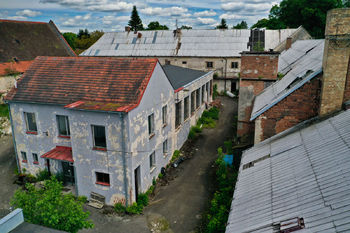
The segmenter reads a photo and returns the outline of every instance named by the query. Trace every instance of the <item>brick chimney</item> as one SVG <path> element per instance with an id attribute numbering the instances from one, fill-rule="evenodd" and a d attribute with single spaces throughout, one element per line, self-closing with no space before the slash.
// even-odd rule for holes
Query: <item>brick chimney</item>
<path id="1" fill-rule="evenodd" d="M 325 44 L 323 60 L 323 82 L 321 95 L 320 114 L 322 116 L 330 114 L 341 109 L 344 101 L 346 101 L 346 89 L 350 88 L 347 79 L 350 51 L 349 42 L 350 44 L 350 8 L 340 8 L 328 11 L 325 34 Z"/>
<path id="2" fill-rule="evenodd" d="M 255 97 L 263 91 L 269 85 L 277 80 L 278 68 L 278 62 L 279 52 L 272 51 L 266 52 L 241 52 L 240 88 L 238 103 L 238 120 L 237 135 L 240 139 L 241 142 L 250 142 L 253 140 L 254 132 L 254 122 L 250 122 L 250 117 L 253 105 L 253 101 Z"/>
<path id="3" fill-rule="evenodd" d="M 292 44 L 292 38 L 290 37 L 289 36 L 286 40 L 286 46 L 285 50 L 287 50 L 291 48 Z"/>
<path id="4" fill-rule="evenodd" d="M 131 31 L 131 27 L 129 26 L 125 26 L 125 32 L 130 32 Z"/>

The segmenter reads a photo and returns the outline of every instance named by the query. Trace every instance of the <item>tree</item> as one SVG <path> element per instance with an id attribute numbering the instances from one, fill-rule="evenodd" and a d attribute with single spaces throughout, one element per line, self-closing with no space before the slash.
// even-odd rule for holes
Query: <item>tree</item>
<path id="1" fill-rule="evenodd" d="M 187 29 L 188 30 L 193 28 L 191 26 L 183 25 L 179 28 L 183 29 Z"/>
<path id="2" fill-rule="evenodd" d="M 246 21 L 241 21 L 241 23 L 239 23 L 235 26 L 233 26 L 233 29 L 248 29 L 248 26 Z"/>
<path id="3" fill-rule="evenodd" d="M 63 33 L 63 36 L 72 49 L 75 50 L 76 48 L 76 43 L 77 35 L 75 33 L 69 32 L 65 32 L 67 33 Z"/>
<path id="4" fill-rule="evenodd" d="M 226 21 L 223 17 L 221 20 L 221 22 L 217 27 L 216 25 L 216 29 L 227 29 L 228 27 L 226 23 Z"/>
<path id="5" fill-rule="evenodd" d="M 133 10 L 132 11 L 130 20 L 129 20 L 128 24 L 131 28 L 132 31 L 137 31 L 145 29 L 143 27 L 142 21 L 139 16 L 137 10 L 136 6 L 133 6 Z"/>
<path id="6" fill-rule="evenodd" d="M 102 31 L 97 30 L 90 33 L 86 30 L 85 31 L 81 29 L 80 29 L 77 37 L 75 41 L 75 51 L 78 55 L 79 54 L 90 47 L 91 46 L 105 33 Z M 79 37 L 80 34 L 80 39 Z"/>
<path id="7" fill-rule="evenodd" d="M 89 38 L 90 36 L 90 35 L 87 29 L 83 30 L 84 29 L 79 29 L 79 31 L 77 37 L 80 39 L 85 38 Z"/>
<path id="8" fill-rule="evenodd" d="M 77 198 L 71 194 L 63 195 L 62 192 L 62 183 L 57 181 L 54 176 L 49 180 L 45 181 L 44 188 L 39 189 L 35 188 L 33 184 L 27 183 L 26 186 L 26 190 L 18 189 L 15 193 L 13 198 L 10 203 L 10 204 L 16 208 L 22 208 L 25 220 L 28 222 L 56 229 L 75 233 L 79 230 L 85 228 L 92 228 L 93 226 L 92 222 L 88 220 L 89 212 L 84 212 L 82 206 L 84 201 L 80 198 Z"/>
<path id="9" fill-rule="evenodd" d="M 169 28 L 165 25 L 159 25 L 161 24 L 157 21 L 152 21 L 154 22 L 150 22 L 148 25 L 146 30 L 168 30 Z"/>

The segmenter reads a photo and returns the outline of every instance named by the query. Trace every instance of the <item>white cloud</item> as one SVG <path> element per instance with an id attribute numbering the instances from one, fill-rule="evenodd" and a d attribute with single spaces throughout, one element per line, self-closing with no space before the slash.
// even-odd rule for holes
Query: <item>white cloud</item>
<path id="1" fill-rule="evenodd" d="M 7 19 L 14 20 L 27 20 L 28 18 L 24 16 L 9 16 L 11 17 L 7 17 Z"/>
<path id="2" fill-rule="evenodd" d="M 119 24 L 122 22 L 127 22 L 130 18 L 130 16 L 123 16 L 107 15 L 109 16 L 104 16 L 102 19 L 103 24 L 109 25 L 114 24 L 114 25 Z"/>
<path id="3" fill-rule="evenodd" d="M 211 10 L 210 11 L 206 10 L 207 11 L 195 12 L 194 15 L 196 17 L 206 17 L 215 16 L 216 14 L 216 12 Z"/>
<path id="4" fill-rule="evenodd" d="M 123 1 L 107 0 L 40 0 L 40 2 L 45 3 L 54 3 L 58 4 L 62 6 L 68 7 L 80 10 L 99 11 L 105 12 L 112 11 L 130 11 L 132 8 L 133 4 L 128 2 Z"/>
<path id="5" fill-rule="evenodd" d="M 167 16 L 181 16 L 185 15 L 188 11 L 188 9 L 181 7 L 170 7 L 166 8 L 156 7 L 146 7 L 148 8 L 141 9 L 140 12 L 146 15 L 150 15 Z"/>
<path id="6" fill-rule="evenodd" d="M 215 19 L 211 18 L 206 18 L 198 17 L 197 19 L 200 24 L 209 25 L 215 24 L 217 21 Z"/>
<path id="7" fill-rule="evenodd" d="M 272 6 L 271 3 L 252 3 L 234 2 L 228 2 L 230 3 L 225 3 L 221 5 L 222 9 L 226 11 L 266 11 L 270 10 L 271 6 Z"/>
<path id="8" fill-rule="evenodd" d="M 89 22 L 86 22 L 91 19 L 91 13 L 84 15 L 78 15 L 72 18 L 70 18 L 66 21 L 61 24 L 64 26 L 69 27 L 84 26 L 89 25 Z"/>
<path id="9" fill-rule="evenodd" d="M 16 15 L 20 16 L 35 17 L 41 15 L 42 13 L 38 11 L 28 10 L 30 9 L 24 9 L 26 10 L 18 11 L 17 10 Z"/>

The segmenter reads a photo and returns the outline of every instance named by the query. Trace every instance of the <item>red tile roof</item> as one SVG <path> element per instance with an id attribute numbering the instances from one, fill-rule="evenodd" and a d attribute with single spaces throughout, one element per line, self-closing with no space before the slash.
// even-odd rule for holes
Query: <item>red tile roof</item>
<path id="1" fill-rule="evenodd" d="M 148 84 L 149 80 L 158 61 L 157 59 L 116 58 L 114 57 L 37 57 L 29 68 L 18 82 L 17 88 L 13 88 L 5 98 L 7 101 L 51 104 L 63 105 L 67 108 L 108 111 L 123 111 L 127 112 L 136 107 L 137 107 Z"/>
<path id="2" fill-rule="evenodd" d="M 22 73 L 26 71 L 29 67 L 33 61 L 21 61 L 17 62 L 14 62 L 0 63 L 0 76 L 5 75 L 6 75 L 10 72 L 17 72 Z"/>
<path id="3" fill-rule="evenodd" d="M 50 159 L 61 160 L 70 162 L 74 162 L 72 155 L 72 148 L 70 147 L 60 146 L 56 146 L 56 147 L 48 152 L 41 156 L 41 158 L 46 158 Z"/>

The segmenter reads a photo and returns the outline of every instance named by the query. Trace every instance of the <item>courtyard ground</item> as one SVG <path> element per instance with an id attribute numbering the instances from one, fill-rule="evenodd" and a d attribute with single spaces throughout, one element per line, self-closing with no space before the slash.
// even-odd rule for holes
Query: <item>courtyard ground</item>
<path id="1" fill-rule="evenodd" d="M 194 145 L 193 150 L 195 150 L 194 156 L 190 159 L 183 162 L 176 170 L 176 178 L 167 185 L 160 188 L 148 206 L 144 210 L 143 215 L 129 216 L 108 215 L 102 214 L 102 212 L 91 207 L 86 207 L 91 213 L 91 218 L 96 226 L 92 229 L 79 231 L 80 232 L 111 232 L 130 233 L 153 232 L 171 232 L 180 233 L 195 232 L 198 226 L 201 222 L 202 215 L 208 208 L 210 199 L 213 191 L 214 174 L 213 164 L 217 157 L 217 148 L 223 146 L 224 140 L 231 140 L 233 135 L 233 118 L 237 113 L 237 100 L 226 97 L 219 97 L 223 105 L 217 125 L 214 129 L 205 129 Z M 161 231 L 161 228 L 166 229 L 165 231 Z"/>

